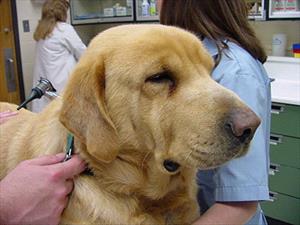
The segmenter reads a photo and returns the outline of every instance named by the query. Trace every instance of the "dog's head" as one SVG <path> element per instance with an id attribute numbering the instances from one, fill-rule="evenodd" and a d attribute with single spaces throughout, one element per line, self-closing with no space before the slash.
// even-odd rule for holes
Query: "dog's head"
<path id="1" fill-rule="evenodd" d="M 217 166 L 237 156 L 244 154 L 260 120 L 235 94 L 216 83 L 210 76 L 213 65 L 213 61 L 196 36 L 178 28 L 160 25 L 128 25 L 113 28 L 103 32 L 94 38 L 80 60 L 71 77 L 64 94 L 60 121 L 85 144 L 91 157 L 104 162 L 111 162 L 118 154 L 121 149 L 137 149 L 154 153 L 156 162 L 163 172 L 176 173 L 181 167 L 188 166 L 203 168 L 209 168 Z"/>

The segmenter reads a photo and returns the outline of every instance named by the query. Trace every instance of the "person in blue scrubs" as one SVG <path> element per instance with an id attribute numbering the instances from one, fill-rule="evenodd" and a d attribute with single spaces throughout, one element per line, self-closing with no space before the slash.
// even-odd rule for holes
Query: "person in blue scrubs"
<path id="1" fill-rule="evenodd" d="M 262 64 L 266 61 L 266 55 L 261 44 L 257 38 L 248 21 L 248 13 L 247 6 L 244 0 L 211 0 L 207 1 L 191 0 L 159 0 L 160 18 L 160 23 L 180 27 L 190 31 L 198 36 L 215 61 L 215 67 L 212 73 L 213 79 L 225 87 L 235 92 L 262 120 L 261 124 L 257 130 L 250 146 L 249 151 L 245 156 L 234 159 L 218 168 L 198 172 L 197 177 L 199 188 L 198 198 L 202 214 L 195 224 L 235 224 L 249 224 L 253 225 L 268 224 L 258 202 L 269 199 L 268 180 L 269 158 L 270 112 L 271 107 L 270 86 L 270 81 Z"/>

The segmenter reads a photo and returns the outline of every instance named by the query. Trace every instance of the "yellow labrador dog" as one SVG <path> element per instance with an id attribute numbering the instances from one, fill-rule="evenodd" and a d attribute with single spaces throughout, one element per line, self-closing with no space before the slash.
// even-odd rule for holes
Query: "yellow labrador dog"
<path id="1" fill-rule="evenodd" d="M 55 99 L 42 113 L 36 114 L 21 109 L 20 115 L 1 125 L 1 179 L 21 161 L 41 155 L 58 153 L 65 147 L 67 134 L 72 133 L 75 138 L 75 150 L 88 164 L 94 175 L 81 175 L 75 179 L 75 186 L 60 224 L 189 224 L 200 215 L 196 200 L 195 175 L 197 168 L 210 168 L 218 166 L 235 157 L 245 154 L 250 141 L 261 120 L 233 93 L 219 85 L 210 78 L 213 62 L 197 37 L 190 33 L 177 28 L 160 25 L 124 25 L 107 30 L 95 37 L 75 68 L 61 99 Z M 1 111 L 13 106 L 1 103 Z"/>

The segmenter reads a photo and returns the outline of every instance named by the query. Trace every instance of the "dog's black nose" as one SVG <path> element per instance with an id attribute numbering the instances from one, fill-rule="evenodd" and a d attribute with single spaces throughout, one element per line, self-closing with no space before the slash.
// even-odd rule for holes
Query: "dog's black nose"
<path id="1" fill-rule="evenodd" d="M 260 123 L 260 120 L 256 114 L 251 110 L 247 108 L 243 109 L 233 110 L 230 115 L 229 119 L 225 125 L 226 130 L 232 135 L 236 138 L 242 143 L 249 142 L 252 138 L 256 130 Z"/>
<path id="2" fill-rule="evenodd" d="M 180 166 L 178 163 L 171 160 L 164 160 L 163 164 L 166 170 L 170 172 L 175 172 Z"/>

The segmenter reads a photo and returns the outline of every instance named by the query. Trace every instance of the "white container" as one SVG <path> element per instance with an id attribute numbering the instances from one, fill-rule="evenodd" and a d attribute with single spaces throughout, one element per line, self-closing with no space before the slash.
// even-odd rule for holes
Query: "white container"
<path id="1" fill-rule="evenodd" d="M 142 16 L 150 16 L 150 5 L 148 1 L 149 0 L 143 0 L 142 5 Z"/>
<path id="2" fill-rule="evenodd" d="M 104 17 L 113 17 L 114 15 L 114 9 L 112 8 L 105 8 L 104 7 L 103 12 Z"/>
<path id="3" fill-rule="evenodd" d="M 273 12 L 281 12 L 285 11 L 286 0 L 273 0 L 272 2 L 272 6 Z"/>
<path id="4" fill-rule="evenodd" d="M 149 7 L 150 16 L 154 16 L 157 15 L 156 2 L 155 0 L 150 0 L 150 9 Z"/>
<path id="5" fill-rule="evenodd" d="M 286 0 L 285 6 L 285 10 L 288 11 L 293 11 L 291 12 L 297 11 L 299 6 L 298 5 L 298 0 Z"/>
<path id="6" fill-rule="evenodd" d="M 126 16 L 127 14 L 127 8 L 125 7 L 116 7 L 116 16 Z"/>
<path id="7" fill-rule="evenodd" d="M 126 4 L 128 8 L 132 8 L 132 0 L 126 0 Z"/>
<path id="8" fill-rule="evenodd" d="M 287 42 L 287 38 L 286 34 L 280 33 L 278 34 L 274 34 L 272 40 L 272 55 L 275 56 L 285 56 L 286 52 Z"/>

